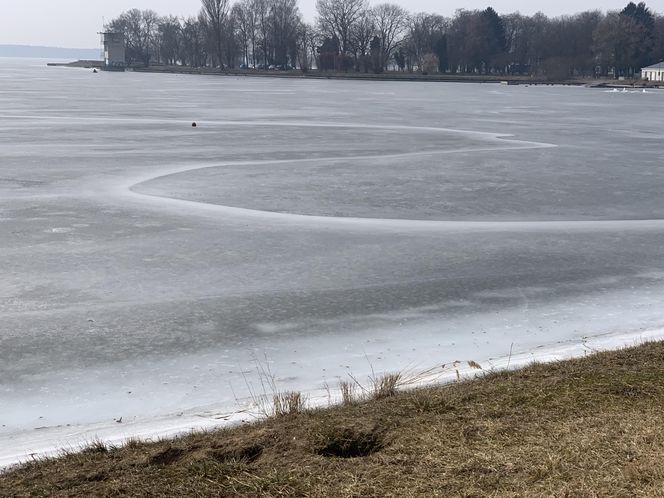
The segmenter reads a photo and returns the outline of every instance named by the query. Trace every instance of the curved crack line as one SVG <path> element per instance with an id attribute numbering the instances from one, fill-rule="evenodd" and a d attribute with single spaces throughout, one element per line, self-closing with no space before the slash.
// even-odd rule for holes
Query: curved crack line
<path id="1" fill-rule="evenodd" d="M 245 126 L 300 126 L 404 130 L 483 135 L 491 142 L 510 145 L 493 147 L 469 147 L 457 149 L 421 151 L 390 154 L 347 156 L 336 156 L 317 158 L 222 162 L 211 166 L 184 166 L 136 177 L 115 188 L 114 193 L 119 196 L 166 207 L 190 208 L 200 214 L 222 215 L 239 220 L 322 229 L 333 228 L 409 232 L 428 232 L 451 231 L 477 232 L 560 231 L 580 232 L 624 230 L 661 230 L 664 226 L 664 220 L 658 219 L 628 220 L 558 220 L 512 221 L 471 221 L 367 218 L 357 217 L 340 217 L 277 212 L 256 209 L 236 207 L 200 201 L 194 201 L 141 192 L 136 189 L 142 184 L 177 174 L 227 166 L 290 164 L 344 160 L 355 161 L 399 158 L 472 152 L 505 151 L 556 148 L 555 144 L 506 138 L 513 135 L 428 127 L 350 124 L 343 124 L 237 121 L 218 121 L 213 123 Z"/>

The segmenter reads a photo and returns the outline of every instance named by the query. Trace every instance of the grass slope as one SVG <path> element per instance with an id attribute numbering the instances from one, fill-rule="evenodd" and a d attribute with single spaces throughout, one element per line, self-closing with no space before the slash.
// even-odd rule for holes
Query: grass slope
<path id="1" fill-rule="evenodd" d="M 400 393 L 385 398 L 273 418 L 257 424 L 151 444 L 134 442 L 112 450 L 99 443 L 79 454 L 32 463 L 0 476 L 0 496 L 242 496 L 250 497 L 307 496 L 364 497 L 370 496 L 419 497 L 549 496 L 572 497 L 617 496 L 664 496 L 664 344 L 654 343 L 630 349 L 593 355 L 579 360 L 532 366 L 519 371 L 488 374 L 480 379 L 445 386 Z"/>

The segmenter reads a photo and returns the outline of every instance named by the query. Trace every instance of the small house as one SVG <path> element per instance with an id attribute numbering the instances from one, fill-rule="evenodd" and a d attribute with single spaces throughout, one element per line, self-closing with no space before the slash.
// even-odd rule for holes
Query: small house
<path id="1" fill-rule="evenodd" d="M 660 62 L 660 63 L 650 66 L 641 69 L 641 78 L 649 81 L 658 82 L 664 82 L 664 62 Z"/>

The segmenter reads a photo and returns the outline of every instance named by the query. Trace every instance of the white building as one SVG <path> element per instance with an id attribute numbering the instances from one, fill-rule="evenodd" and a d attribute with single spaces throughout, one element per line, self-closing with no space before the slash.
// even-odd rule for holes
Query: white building
<path id="1" fill-rule="evenodd" d="M 660 62 L 660 63 L 650 66 L 641 69 L 641 78 L 649 81 L 653 81 L 664 82 L 664 62 Z"/>

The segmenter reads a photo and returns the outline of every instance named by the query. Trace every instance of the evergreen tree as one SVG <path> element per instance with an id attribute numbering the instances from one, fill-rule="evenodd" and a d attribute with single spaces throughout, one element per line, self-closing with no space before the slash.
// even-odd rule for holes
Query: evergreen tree
<path id="1" fill-rule="evenodd" d="M 637 4 L 631 2 L 621 11 L 620 16 L 625 19 L 631 20 L 636 29 L 632 29 L 628 31 L 630 36 L 629 45 L 633 48 L 627 55 L 626 63 L 631 74 L 639 71 L 641 67 L 649 66 L 653 61 L 653 51 L 655 43 L 655 19 L 652 13 L 646 6 L 644 2 Z"/>

